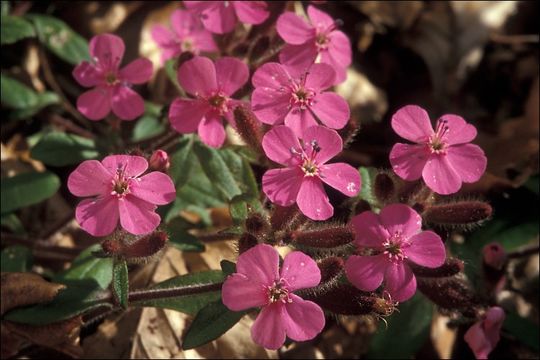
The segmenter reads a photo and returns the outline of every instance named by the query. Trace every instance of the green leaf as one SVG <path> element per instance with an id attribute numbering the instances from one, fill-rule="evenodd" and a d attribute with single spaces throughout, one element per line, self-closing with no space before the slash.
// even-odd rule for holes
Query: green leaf
<path id="1" fill-rule="evenodd" d="M 379 209 L 380 205 L 374 195 L 374 191 L 373 187 L 374 179 L 378 172 L 376 168 L 370 167 L 360 167 L 359 170 L 362 182 L 361 189 L 359 196 L 361 200 L 362 199 L 368 202 L 374 209 Z"/>
<path id="2" fill-rule="evenodd" d="M 236 264 L 228 260 L 223 260 L 220 262 L 220 266 L 222 270 L 225 275 L 229 275 L 236 272 Z"/>
<path id="3" fill-rule="evenodd" d="M 37 93 L 37 104 L 29 108 L 17 109 L 14 110 L 8 115 L 9 119 L 16 120 L 21 120 L 25 119 L 30 118 L 36 114 L 41 110 L 47 106 L 60 103 L 60 97 L 56 93 L 47 91 L 43 93 Z"/>
<path id="4" fill-rule="evenodd" d="M 181 90 L 181 88 L 178 82 L 177 78 L 177 74 L 176 63 L 177 59 L 173 58 L 166 61 L 165 65 L 165 69 L 167 76 L 171 81 L 177 89 Z"/>
<path id="5" fill-rule="evenodd" d="M 9 14 L 10 6 L 9 1 L 5 0 L 2 0 L 0 3 L 0 10 L 1 16 L 4 16 Z"/>
<path id="6" fill-rule="evenodd" d="M 539 326 L 527 319 L 521 317 L 517 314 L 513 313 L 508 313 L 505 320 L 503 325 L 503 329 L 508 332 L 514 336 L 521 342 L 529 347 L 533 350 L 537 352 L 540 350 L 538 339 L 540 338 Z"/>
<path id="7" fill-rule="evenodd" d="M 182 348 L 185 350 L 192 349 L 205 344 L 219 337 L 231 328 L 245 315 L 246 311 L 238 312 L 233 312 L 223 305 L 222 301 L 220 300 L 208 304 L 198 312 L 187 332 L 183 340 Z"/>
<path id="8" fill-rule="evenodd" d="M 25 109 L 33 107 L 38 104 L 38 96 L 35 91 L 22 83 L 8 76 L 1 74 L 0 86 L 1 88 L 1 103 L 5 106 L 16 109 Z"/>
<path id="9" fill-rule="evenodd" d="M 32 267 L 33 262 L 33 258 L 32 251 L 28 248 L 24 246 L 17 245 L 13 246 L 10 246 L 4 249 L 1 254 L 1 272 L 25 272 L 29 271 Z"/>
<path id="10" fill-rule="evenodd" d="M 1 178 L 1 215 L 9 213 L 20 208 L 38 203 L 54 195 L 60 186 L 60 180 L 56 175 L 48 171 L 43 172 L 38 172 L 26 173 L 7 178 Z"/>
<path id="11" fill-rule="evenodd" d="M 388 327 L 381 320 L 377 331 L 373 337 L 368 355 L 368 358 L 383 359 L 387 358 L 392 359 L 410 359 L 422 346 L 427 341 L 429 336 L 433 309 L 433 305 L 421 295 L 418 292 L 413 298 L 399 305 L 399 312 L 395 312 L 392 316 L 388 318 Z"/>
<path id="12" fill-rule="evenodd" d="M 19 235 L 24 235 L 26 234 L 26 230 L 25 230 L 23 225 L 19 219 L 15 214 L 11 213 L 11 214 L 2 215 L 1 218 L 1 223 L 2 227 L 4 227 L 12 231 L 14 234 Z"/>
<path id="13" fill-rule="evenodd" d="M 73 31 L 67 24 L 60 20 L 51 16 L 39 14 L 27 14 L 26 18 L 30 20 L 34 24 L 39 40 L 53 53 L 65 61 L 73 65 L 76 65 L 85 60 L 90 60 L 88 46 L 88 42 L 81 36 Z"/>
<path id="14" fill-rule="evenodd" d="M 220 191 L 227 200 L 230 200 L 236 196 L 241 194 L 242 192 L 229 168 L 218 150 L 206 146 L 199 142 L 194 143 L 194 151 L 198 158 L 205 174 Z"/>
<path id="15" fill-rule="evenodd" d="M 102 289 L 107 289 L 112 280 L 113 274 L 113 260 L 110 258 L 97 258 L 92 255 L 93 252 L 101 249 L 100 244 L 96 244 L 84 250 L 73 262 L 70 268 L 56 275 L 53 279 L 54 282 L 64 283 L 75 280 L 92 280 Z"/>
<path id="16" fill-rule="evenodd" d="M 0 41 L 2 45 L 8 44 L 12 44 L 22 39 L 35 36 L 34 28 L 33 28 L 31 23 L 20 17 L 16 16 L 2 15 L 1 18 L 1 41 Z"/>
<path id="17" fill-rule="evenodd" d="M 187 231 L 187 223 L 183 219 L 179 218 L 175 218 L 168 223 L 166 227 L 169 235 L 169 239 L 173 246 L 177 248 L 182 251 L 186 251 L 201 252 L 205 250 L 205 245 L 201 242 L 194 236 Z"/>
<path id="18" fill-rule="evenodd" d="M 85 160 L 98 158 L 100 153 L 96 148 L 95 142 L 93 140 L 70 134 L 58 132 L 51 132 L 43 136 L 40 140 L 31 150 L 31 157 L 48 165 L 57 166 L 62 166 L 81 163 L 81 161 Z"/>
<path id="19" fill-rule="evenodd" d="M 170 309 L 182 312 L 190 315 L 194 315 L 207 304 L 220 299 L 221 293 L 218 289 L 217 291 L 206 292 L 198 294 L 142 301 L 136 302 L 132 302 L 131 305 L 136 306 L 156 307 Z M 216 284 L 224 281 L 224 275 L 222 271 L 211 270 L 203 272 L 193 273 L 172 278 L 153 286 L 152 289 L 163 289 L 195 285 Z"/>
<path id="20" fill-rule="evenodd" d="M 61 291 L 51 302 L 13 310 L 4 315 L 3 319 L 19 323 L 34 325 L 44 325 L 59 321 L 68 319 L 95 309 L 102 307 L 113 307 L 103 300 L 106 294 L 93 279 L 66 281 L 67 288 Z"/>
<path id="21" fill-rule="evenodd" d="M 162 106 L 160 106 L 150 102 L 145 102 L 145 112 L 143 116 L 137 121 L 133 130 L 132 139 L 135 142 L 144 140 L 160 134 L 165 131 L 165 126 L 158 120 L 161 114 Z"/>
<path id="22" fill-rule="evenodd" d="M 118 260 L 114 262 L 113 270 L 112 291 L 115 298 L 122 308 L 127 309 L 128 305 L 129 281 L 127 264 L 125 260 Z"/>
<path id="23" fill-rule="evenodd" d="M 171 155 L 170 160 L 171 164 L 169 172 L 174 182 L 177 189 L 183 186 L 188 180 L 191 175 L 190 169 L 194 156 L 192 149 L 194 141 L 194 137 L 190 136 L 184 136 L 179 142 L 174 151 Z"/>

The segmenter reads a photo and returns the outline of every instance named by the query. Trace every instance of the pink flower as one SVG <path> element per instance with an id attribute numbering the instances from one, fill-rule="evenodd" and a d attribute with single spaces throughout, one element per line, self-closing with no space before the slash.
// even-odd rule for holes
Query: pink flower
<path id="1" fill-rule="evenodd" d="M 296 290 L 313 287 L 319 284 L 321 277 L 320 271 L 316 263 L 308 256 L 298 251 L 291 252 L 284 259 L 281 272 L 279 270 L 279 253 L 272 247 L 265 244 L 259 244 L 240 255 L 236 266 L 237 272 L 229 276 L 225 281 L 222 288 L 222 298 L 224 305 L 233 311 L 240 311 L 255 307 L 263 307 L 254 323 L 251 332 L 253 340 L 258 344 L 269 349 L 277 349 L 282 346 L 285 341 L 286 336 L 297 341 L 305 341 L 313 338 L 322 331 L 325 323 L 324 313 L 318 305 L 310 301 L 306 301 L 292 292 Z"/>
<path id="2" fill-rule="evenodd" d="M 294 74 L 295 70 L 277 63 L 265 63 L 253 75 L 252 82 L 255 89 L 252 95 L 252 110 L 262 122 L 273 125 L 285 123 L 300 138 L 306 129 L 317 124 L 316 117 L 325 125 L 331 128 L 339 129 L 345 126 L 350 116 L 350 110 L 346 101 L 340 96 L 334 93 L 322 91 L 328 88 L 334 83 L 335 73 L 331 66 L 324 64 L 314 64 L 306 71 L 300 74 Z"/>
<path id="3" fill-rule="evenodd" d="M 292 12 L 286 12 L 279 17 L 277 23 L 277 29 L 278 33 L 287 44 L 281 52 L 279 58 L 281 63 L 302 68 L 307 68 L 320 56 L 320 62 L 328 64 L 332 66 L 336 72 L 336 79 L 335 83 L 342 83 L 346 78 L 346 70 L 352 61 L 352 53 L 350 40 L 342 31 L 336 30 L 336 22 L 327 14 L 310 5 L 307 10 L 310 23 L 308 23 L 300 17 Z"/>
<path id="4" fill-rule="evenodd" d="M 475 357 L 478 359 L 487 359 L 489 354 L 496 346 L 500 339 L 500 332 L 505 319 L 505 314 L 502 308 L 496 306 L 490 308 L 486 313 L 483 319 L 471 326 L 465 334 L 464 338 L 474 353 Z"/>
<path id="5" fill-rule="evenodd" d="M 191 133 L 197 131 L 202 141 L 206 144 L 213 147 L 220 147 L 223 143 L 226 135 L 222 122 L 223 117 L 234 126 L 233 108 L 241 102 L 230 98 L 230 96 L 243 86 L 249 80 L 249 71 L 247 65 L 237 59 L 230 57 L 226 57 L 216 60 L 215 65 L 209 58 L 197 56 L 181 65 L 178 71 L 178 81 L 185 91 L 195 97 L 195 99 L 184 99 L 180 98 L 173 101 L 169 111 L 169 118 L 174 129 L 181 133 Z"/>
<path id="6" fill-rule="evenodd" d="M 153 39 L 162 49 L 162 62 L 178 56 L 183 52 L 189 51 L 197 56 L 201 51 L 206 52 L 213 52 L 218 50 L 211 33 L 206 30 L 199 19 L 190 12 L 185 10 L 175 10 L 171 16 L 171 21 L 172 31 L 161 25 L 157 25 L 152 28 L 151 34 Z"/>
<path id="7" fill-rule="evenodd" d="M 445 248 L 440 237 L 432 231 L 421 231 L 422 221 L 420 215 L 407 205 L 401 204 L 392 204 L 384 208 L 378 215 L 370 211 L 363 212 L 352 219 L 352 223 L 356 231 L 355 243 L 358 247 L 371 249 L 375 254 L 371 256 L 350 256 L 345 265 L 347 277 L 356 288 L 366 291 L 375 291 L 385 280 L 385 290 L 389 293 L 393 300 L 401 302 L 407 300 L 413 296 L 416 290 L 416 278 L 407 263 L 412 262 L 421 266 L 432 268 L 437 268 L 445 262 Z"/>
<path id="8" fill-rule="evenodd" d="M 230 32 L 234 29 L 238 19 L 243 23 L 252 24 L 260 24 L 268 18 L 269 14 L 267 9 L 267 5 L 265 1 L 184 1 L 186 8 L 200 14 L 202 22 L 206 29 L 213 33 L 222 34 Z"/>
<path id="9" fill-rule="evenodd" d="M 163 205 L 169 203 L 175 199 L 175 188 L 173 182 L 166 174 L 159 172 L 152 172 L 140 177 L 148 169 L 148 163 L 143 157 L 124 155 L 111 155 L 106 157 L 100 162 L 96 160 L 88 160 L 81 163 L 69 176 L 67 185 L 72 194 L 83 197 L 92 197 L 79 203 L 76 209 L 76 220 L 82 228 L 93 236 L 104 236 L 113 232 L 116 228 L 118 221 L 125 230 L 136 235 L 151 233 L 160 224 L 160 216 L 155 213 L 156 205 Z"/>
<path id="10" fill-rule="evenodd" d="M 131 84 L 143 84 L 150 80 L 153 68 L 152 64 L 147 58 L 138 58 L 123 68 L 119 69 L 120 64 L 123 57 L 125 48 L 123 40 L 118 36 L 110 34 L 103 34 L 92 37 L 89 46 L 89 51 L 92 58 L 92 63 L 84 61 L 73 69 L 73 75 L 79 84 L 85 87 L 93 87 L 93 89 L 85 92 L 77 98 L 77 109 L 85 116 L 91 120 L 99 120 L 105 118 L 111 111 L 122 120 L 133 120 L 144 113 L 144 102 L 140 95 L 131 89 Z"/>
<path id="11" fill-rule="evenodd" d="M 409 181 L 416 180 L 422 177 L 427 186 L 436 193 L 445 195 L 455 193 L 461 188 L 462 182 L 469 183 L 478 181 L 486 169 L 487 160 L 481 148 L 473 144 L 469 144 L 477 135 L 476 129 L 459 116 L 450 114 L 444 115 L 438 120 L 436 130 L 432 128 L 427 112 L 419 106 L 409 105 L 398 110 L 392 117 L 392 127 L 397 134 L 406 139 L 415 143 L 414 145 L 398 143 L 391 150 L 390 159 L 394 172 L 402 178 Z"/>
<path id="12" fill-rule="evenodd" d="M 164 150 L 158 149 L 153 152 L 149 160 L 149 168 L 152 170 L 164 172 L 168 171 L 170 167 L 170 158 L 168 154 Z"/>
<path id="13" fill-rule="evenodd" d="M 267 156 L 273 161 L 285 166 L 285 168 L 267 170 L 262 179 L 262 187 L 264 192 L 273 203 L 282 206 L 291 206 L 296 202 L 301 212 L 311 219 L 316 220 L 325 220 L 333 216 L 333 208 L 323 188 L 323 182 L 338 190 L 348 196 L 354 196 L 359 192 L 361 184 L 359 172 L 350 165 L 343 163 L 325 164 L 342 150 L 342 140 L 336 131 L 322 126 L 314 126 L 307 129 L 303 134 L 301 143 L 291 129 L 285 126 L 275 126 L 263 137 L 262 146 Z"/>

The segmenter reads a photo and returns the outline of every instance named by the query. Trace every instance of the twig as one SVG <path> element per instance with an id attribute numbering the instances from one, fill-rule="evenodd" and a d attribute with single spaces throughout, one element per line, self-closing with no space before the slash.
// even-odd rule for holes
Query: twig
<path id="1" fill-rule="evenodd" d="M 535 245 L 535 246 L 518 250 L 513 251 L 508 253 L 508 258 L 516 258 L 525 257 L 536 254 L 540 252 L 540 247 L 539 245 Z"/>
<path id="2" fill-rule="evenodd" d="M 58 125 L 73 133 L 89 139 L 95 139 L 95 135 L 91 132 L 77 125 L 71 121 L 60 116 L 56 114 L 49 114 L 49 121 Z"/>

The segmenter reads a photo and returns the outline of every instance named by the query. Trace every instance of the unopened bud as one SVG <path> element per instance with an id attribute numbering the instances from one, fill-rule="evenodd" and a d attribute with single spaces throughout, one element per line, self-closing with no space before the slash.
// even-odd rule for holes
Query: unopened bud
<path id="1" fill-rule="evenodd" d="M 395 188 L 393 180 L 388 174 L 384 173 L 380 173 L 375 176 L 374 187 L 374 193 L 376 197 L 380 202 L 385 203 L 390 200 L 393 196 L 395 192 Z"/>
<path id="2" fill-rule="evenodd" d="M 286 229 L 293 230 L 308 220 L 304 215 L 300 213 L 298 207 L 295 205 L 287 207 L 282 207 L 276 205 L 273 210 L 270 220 L 270 223 L 274 231 L 282 230 Z"/>
<path id="3" fill-rule="evenodd" d="M 440 307 L 452 311 L 458 311 L 467 317 L 475 317 L 481 305 L 479 300 L 475 294 L 464 280 L 459 279 L 455 277 L 445 278 L 427 278 L 417 277 L 417 283 L 418 289 L 429 299 L 434 303 Z"/>
<path id="4" fill-rule="evenodd" d="M 154 151 L 149 160 L 149 168 L 156 171 L 165 172 L 169 169 L 170 165 L 170 161 L 167 152 L 158 149 Z"/>
<path id="5" fill-rule="evenodd" d="M 122 250 L 123 257 L 127 260 L 132 259 L 140 258 L 142 260 L 157 254 L 161 250 L 164 248 L 168 240 L 168 236 L 166 232 L 162 231 L 155 231 L 150 234 L 140 238 L 129 244 L 125 244 Z"/>
<path id="6" fill-rule="evenodd" d="M 421 266 L 411 263 L 409 264 L 413 272 L 416 276 L 425 277 L 449 277 L 458 274 L 464 270 L 464 264 L 462 260 L 454 258 L 447 258 L 444 264 L 437 268 L 429 268 Z"/>
<path id="7" fill-rule="evenodd" d="M 341 275 L 343 271 L 344 267 L 344 262 L 343 258 L 334 256 L 332 257 L 326 258 L 321 261 L 317 263 L 321 273 L 321 279 L 320 284 L 325 285 L 336 282 Z"/>
<path id="8" fill-rule="evenodd" d="M 346 123 L 345 127 L 337 131 L 343 140 L 343 148 L 347 148 L 353 141 L 360 128 L 358 124 L 358 123 L 354 117 L 351 117 L 347 123 Z"/>
<path id="9" fill-rule="evenodd" d="M 371 205 L 366 200 L 360 199 L 356 204 L 354 210 L 354 214 L 357 215 L 365 211 L 371 211 Z"/>
<path id="10" fill-rule="evenodd" d="M 112 256 L 116 255 L 121 254 L 123 248 L 123 244 L 117 239 L 113 238 L 109 239 L 107 239 L 101 243 L 101 246 L 104 253 L 108 256 Z"/>
<path id="11" fill-rule="evenodd" d="M 234 110 L 234 116 L 236 124 L 236 129 L 244 141 L 248 145 L 259 154 L 264 154 L 261 143 L 263 134 L 260 121 L 256 117 L 252 111 L 243 105 L 238 105 Z"/>
<path id="12" fill-rule="evenodd" d="M 492 242 L 484 246 L 482 250 L 484 264 L 494 269 L 498 270 L 502 270 L 507 260 L 507 254 L 505 250 L 502 245 L 496 242 Z"/>
<path id="13" fill-rule="evenodd" d="M 492 215 L 492 207 L 487 203 L 480 201 L 460 201 L 460 202 L 438 205 L 432 205 L 426 208 L 422 215 L 425 221 L 430 223 L 444 225 L 464 225 L 477 223 L 487 219 Z"/>
<path id="14" fill-rule="evenodd" d="M 257 238 L 253 235 L 249 233 L 245 233 L 239 238 L 238 243 L 238 250 L 239 254 L 241 254 L 258 244 L 258 242 Z"/>
<path id="15" fill-rule="evenodd" d="M 350 227 L 346 226 L 340 227 L 332 227 L 310 230 L 294 231 L 291 235 L 291 241 L 301 245 L 319 248 L 332 248 L 342 246 L 351 243 L 355 238 L 354 230 Z"/>
<path id="16" fill-rule="evenodd" d="M 267 219 L 262 215 L 258 213 L 252 213 L 246 218 L 245 223 L 246 231 L 252 234 L 257 235 L 266 232 L 270 230 L 270 225 Z"/>

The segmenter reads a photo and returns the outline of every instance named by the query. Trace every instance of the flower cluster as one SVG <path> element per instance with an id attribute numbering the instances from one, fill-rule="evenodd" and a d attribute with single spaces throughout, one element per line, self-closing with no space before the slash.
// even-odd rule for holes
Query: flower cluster
<path id="1" fill-rule="evenodd" d="M 278 16 L 275 26 L 284 46 L 279 54 L 262 64 L 231 56 L 234 52 L 221 49 L 225 34 L 240 28 L 238 21 L 253 27 L 265 23 L 270 18 L 270 5 L 263 1 L 184 1 L 184 8 L 173 11 L 170 29 L 158 24 L 152 30 L 152 36 L 162 50 L 162 62 L 190 52 L 178 62 L 177 79 L 184 95 L 173 100 L 167 109 L 170 126 L 180 134 L 196 133 L 203 143 L 214 148 L 223 147 L 227 140 L 227 127 L 236 129 L 260 158 L 262 192 L 271 204 L 245 222 L 245 232 L 239 240 L 240 253 L 235 272 L 226 278 L 222 291 L 223 304 L 232 311 L 262 308 L 250 332 L 254 341 L 268 349 L 279 349 L 288 338 L 299 341 L 312 339 L 323 330 L 325 323 L 324 309 L 340 314 L 390 314 L 398 302 L 408 301 L 419 289 L 435 302 L 445 303 L 444 292 L 429 295 L 430 289 L 463 288 L 459 280 L 450 277 L 463 270 L 463 262 L 447 258 L 444 242 L 438 232 L 422 229 L 428 224 L 444 222 L 447 213 L 466 213 L 465 218 L 482 220 L 489 216 L 491 209 L 487 204 L 470 209 L 476 202 L 437 205 L 433 193 L 448 195 L 459 191 L 463 183 L 477 182 L 485 171 L 487 160 L 481 148 L 470 143 L 476 136 L 476 128 L 457 115 L 443 115 L 433 129 L 427 112 L 419 106 L 406 105 L 393 115 L 390 123 L 396 134 L 414 144 L 394 144 L 389 158 L 393 172 L 381 172 L 375 180 L 369 179 L 379 203 L 345 221 L 323 222 L 334 217 L 334 203 L 345 195 L 350 209 L 362 201 L 362 180 L 358 170 L 344 162 L 330 162 L 343 151 L 343 137 L 337 132 L 353 121 L 347 101 L 332 90 L 334 86 L 346 80 L 348 67 L 352 60 L 351 41 L 338 27 L 340 23 L 312 5 L 307 6 L 308 21 L 290 11 Z M 88 197 L 77 205 L 76 218 L 82 229 L 95 237 L 113 234 L 119 222 L 124 230 L 134 235 L 146 235 L 138 246 L 119 244 L 109 238 L 104 243 L 105 254 L 125 254 L 138 259 L 142 249 L 157 241 L 152 253 L 158 253 L 165 244 L 167 234 L 161 230 L 154 232 L 161 222 L 155 207 L 175 201 L 177 188 L 167 173 L 174 160 L 164 150 L 155 150 L 149 158 L 133 155 L 110 155 L 101 160 L 85 160 L 69 176 L 67 187 L 75 196 Z M 80 95 L 77 104 L 79 111 L 91 120 L 102 120 L 111 111 L 122 120 L 133 120 L 144 113 L 144 101 L 130 86 L 148 82 L 152 75 L 152 64 L 147 59 L 138 59 L 120 69 L 124 48 L 124 42 L 116 35 L 102 34 L 90 40 L 91 61 L 81 63 L 72 71 L 75 78 L 82 86 L 94 88 Z M 501 315 L 490 309 L 485 319 L 471 328 L 465 337 L 478 356 L 485 356 L 497 342 Z M 280 253 L 271 245 L 285 245 L 301 249 L 285 256 L 280 267 Z M 492 254 L 485 261 L 503 266 L 504 262 Z M 435 285 L 424 278 L 446 278 Z M 406 183 L 422 179 L 420 186 Z M 478 314 L 476 307 L 468 313 Z"/>

